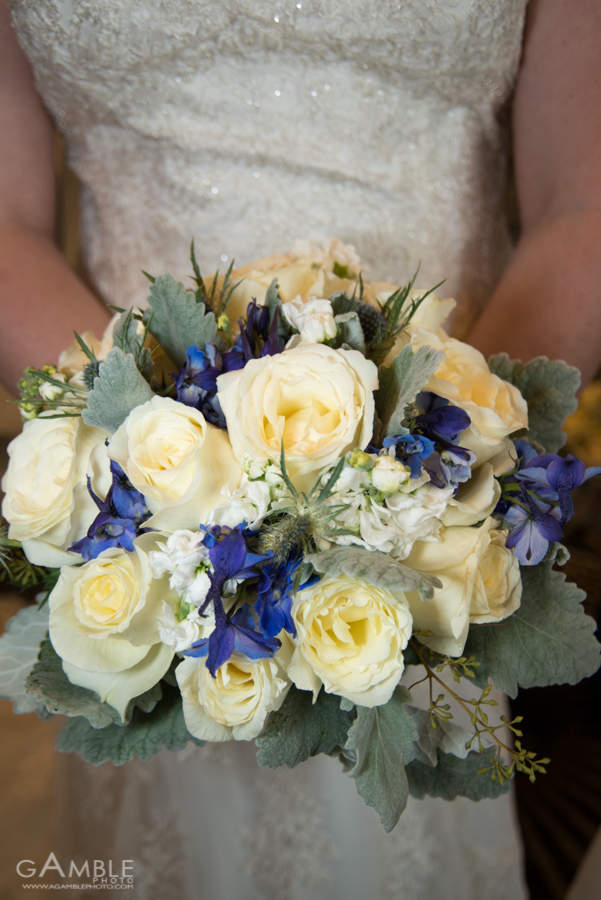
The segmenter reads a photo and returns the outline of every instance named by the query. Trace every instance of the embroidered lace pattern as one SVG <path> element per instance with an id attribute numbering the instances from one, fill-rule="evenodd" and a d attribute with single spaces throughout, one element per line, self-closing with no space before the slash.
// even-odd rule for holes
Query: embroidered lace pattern
<path id="1" fill-rule="evenodd" d="M 462 334 L 490 292 L 506 261 L 509 245 L 501 208 L 504 136 L 498 121 L 512 89 L 520 54 L 525 0 L 227 0 L 10 0 L 17 34 L 35 69 L 39 90 L 69 145 L 71 162 L 84 184 L 84 238 L 90 270 L 108 303 L 144 302 L 147 287 L 140 270 L 187 275 L 186 247 L 194 234 L 207 272 L 233 253 L 239 264 L 289 247 L 298 236 L 319 239 L 335 234 L 355 244 L 373 277 L 403 282 L 422 264 L 417 285 L 429 287 L 446 277 L 444 292 L 460 301 L 456 330 Z"/>

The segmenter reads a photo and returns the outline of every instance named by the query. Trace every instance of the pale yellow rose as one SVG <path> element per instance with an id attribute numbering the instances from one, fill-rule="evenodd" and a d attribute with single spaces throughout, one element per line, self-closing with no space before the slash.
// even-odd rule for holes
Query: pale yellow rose
<path id="1" fill-rule="evenodd" d="M 314 586 L 298 592 L 294 601 L 292 612 L 297 632 L 293 657 L 287 674 L 299 689 L 313 691 L 314 701 L 322 685 L 326 692 L 336 694 L 364 707 L 378 706 L 388 702 L 404 670 L 403 651 L 411 635 L 412 617 L 404 595 L 373 586 L 362 579 L 325 576 Z"/>
<path id="2" fill-rule="evenodd" d="M 173 650 L 160 642 L 157 619 L 162 611 L 162 601 L 178 604 L 180 599 L 169 587 L 168 578 L 153 581 L 147 553 L 157 547 L 156 535 L 147 534 L 136 538 L 134 554 L 117 548 L 104 551 L 101 556 L 79 567 L 63 566 L 59 579 L 49 598 L 50 617 L 49 634 L 54 648 L 63 661 L 63 668 L 71 682 L 94 691 L 123 716 L 130 700 L 144 692 L 157 683 L 167 670 L 173 657 Z"/>
<path id="3" fill-rule="evenodd" d="M 450 338 L 443 340 L 432 332 L 417 328 L 411 335 L 410 343 L 414 351 L 423 346 L 429 346 L 446 353 L 443 361 L 424 389 L 448 400 L 452 404 L 466 411 L 471 419 L 471 428 L 483 444 L 498 446 L 501 440 L 510 434 L 528 426 L 527 403 L 517 388 L 490 372 L 484 356 L 469 344 Z"/>
<path id="4" fill-rule="evenodd" d="M 214 507 L 222 503 L 221 489 L 228 485 L 233 489 L 238 487 L 243 471 L 235 460 L 227 433 L 207 422 L 199 411 L 169 398 L 155 396 L 149 401 L 135 408 L 110 440 L 108 453 L 123 469 L 131 482 L 144 496 L 153 515 L 147 525 L 170 532 L 183 529 L 197 529 Z"/>
<path id="5" fill-rule="evenodd" d="M 494 510 L 501 495 L 500 485 L 495 476 L 493 464 L 488 462 L 474 470 L 471 479 L 459 485 L 457 493 L 450 499 L 443 518 L 444 525 L 449 526 L 461 525 L 466 526 L 474 525 L 488 518 Z"/>
<path id="6" fill-rule="evenodd" d="M 521 605 L 522 586 L 519 562 L 514 553 L 506 547 L 507 533 L 496 529 L 488 533 L 489 542 L 482 554 L 470 605 L 470 623 L 480 624 L 499 621 L 509 616 Z"/>
<path id="7" fill-rule="evenodd" d="M 8 445 L 9 465 L 1 484 L 5 495 L 2 505 L 2 513 L 9 525 L 9 537 L 22 542 L 25 553 L 32 563 L 52 567 L 82 561 L 79 554 L 66 552 L 70 546 L 84 536 L 98 512 L 97 508 L 88 491 L 86 477 L 89 473 L 96 493 L 104 497 L 111 483 L 108 458 L 104 444 L 105 434 L 101 430 L 86 426 L 79 417 L 52 418 L 53 413 L 44 413 L 25 423 L 22 433 Z"/>
<path id="8" fill-rule="evenodd" d="M 423 300 L 412 317 L 406 329 L 397 336 L 395 343 L 384 359 L 383 364 L 389 366 L 400 351 L 410 340 L 413 333 L 420 328 L 436 334 L 442 339 L 446 339 L 447 335 L 441 328 L 456 306 L 456 301 L 451 298 L 441 298 L 432 292 Z M 375 291 L 375 302 L 369 299 L 375 306 L 383 306 L 386 301 L 398 288 L 391 285 L 382 287 Z M 412 303 L 420 300 L 427 291 L 414 289 L 410 291 L 401 310 L 400 321 L 410 309 Z M 376 284 L 371 284 L 372 290 Z"/>
<path id="9" fill-rule="evenodd" d="M 280 708 L 290 687 L 290 682 L 277 658 L 266 658 L 250 661 L 236 652 L 216 671 L 216 678 L 212 677 L 205 664 L 205 659 L 186 658 L 176 668 L 176 677 L 182 694 L 184 717 L 188 731 L 197 738 L 213 742 L 220 742 L 232 740 L 252 740 L 260 733 L 270 712 Z"/>
<path id="10" fill-rule="evenodd" d="M 438 543 L 417 541 L 404 564 L 418 571 L 436 576 L 442 583 L 442 589 L 436 589 L 431 599 L 422 600 L 417 591 L 406 594 L 416 630 L 433 632 L 431 637 L 420 637 L 420 641 L 439 653 L 454 657 L 461 657 L 468 634 L 471 606 L 475 583 L 480 577 L 479 573 L 481 560 L 491 541 L 490 533 L 496 526 L 496 520 L 490 517 L 479 528 L 459 526 L 443 527 Z"/>
<path id="11" fill-rule="evenodd" d="M 63 374 L 70 379 L 79 374 L 90 361 L 75 339 L 59 356 L 58 366 L 59 372 Z M 104 332 L 100 341 L 92 331 L 85 331 L 81 336 L 86 344 L 95 354 L 98 360 L 104 360 L 113 346 L 113 335 L 114 327 L 120 317 L 121 313 L 116 313 L 111 319 Z"/>
<path id="12" fill-rule="evenodd" d="M 283 441 L 288 472 L 297 489 L 307 490 L 320 473 L 350 450 L 367 445 L 372 436 L 374 415 L 373 391 L 377 388 L 377 368 L 356 350 L 335 350 L 324 345 L 301 344 L 295 348 L 276 355 L 250 361 L 244 369 L 223 374 L 217 380 L 219 401 L 226 419 L 234 454 L 241 464 L 246 454 L 260 466 L 269 460 L 279 461 Z"/>

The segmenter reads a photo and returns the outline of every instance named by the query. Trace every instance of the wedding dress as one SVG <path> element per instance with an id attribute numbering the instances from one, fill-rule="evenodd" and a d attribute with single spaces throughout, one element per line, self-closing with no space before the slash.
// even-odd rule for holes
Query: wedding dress
<path id="1" fill-rule="evenodd" d="M 9 0 L 17 35 L 32 64 L 40 94 L 68 142 L 70 162 L 83 183 L 83 239 L 89 270 L 106 301 L 121 306 L 143 302 L 147 285 L 140 271 L 188 275 L 187 247 L 193 234 L 204 272 L 286 249 L 298 238 L 320 240 L 335 235 L 355 245 L 371 277 L 403 284 L 421 263 L 417 285 L 429 288 L 446 277 L 443 293 L 458 300 L 454 334 L 464 335 L 494 286 L 508 258 L 509 242 L 502 212 L 505 136 L 502 121 L 519 62 L 526 0 L 165 0 Z M 519 844 L 510 801 L 411 801 L 397 828 L 388 836 L 333 759 L 318 757 L 292 770 L 260 770 L 251 745 L 233 743 L 158 755 L 147 763 L 95 769 L 72 758 L 60 758 L 65 774 L 63 836 L 86 857 L 135 858 L 135 898 L 214 900 L 419 900 L 436 894 L 448 900 L 519 900 L 523 895 Z"/>

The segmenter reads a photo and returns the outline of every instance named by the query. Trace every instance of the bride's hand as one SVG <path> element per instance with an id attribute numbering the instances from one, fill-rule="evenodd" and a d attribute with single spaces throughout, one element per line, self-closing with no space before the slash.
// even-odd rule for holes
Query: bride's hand
<path id="1" fill-rule="evenodd" d="M 108 311 L 75 276 L 54 244 L 55 206 L 54 148 L 52 126 L 35 89 L 31 70 L 16 40 L 4 0 L 0 0 L 0 370 L 0 379 L 12 392 L 25 366 L 56 362 L 59 354 L 73 339 L 73 331 L 93 330 L 101 334 L 109 318 Z"/>
<path id="2" fill-rule="evenodd" d="M 486 354 L 505 350 L 514 358 L 528 359 L 540 354 L 563 359 L 581 368 L 585 384 L 601 367 L 601 57 L 598 44 L 601 31 L 601 4 L 570 0 L 536 0 L 530 3 L 523 56 L 513 108 L 514 158 L 522 233 L 513 258 L 469 340 Z"/>

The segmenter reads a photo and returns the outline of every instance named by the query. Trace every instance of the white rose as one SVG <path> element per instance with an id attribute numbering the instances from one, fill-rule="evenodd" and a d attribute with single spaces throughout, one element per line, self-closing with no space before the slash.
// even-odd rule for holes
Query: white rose
<path id="1" fill-rule="evenodd" d="M 519 562 L 514 553 L 506 547 L 506 533 L 495 529 L 488 533 L 488 543 L 482 554 L 470 605 L 470 623 L 480 624 L 499 621 L 510 615 L 521 605 L 522 586 Z"/>
<path id="2" fill-rule="evenodd" d="M 314 586 L 298 592 L 294 601 L 292 612 L 297 631 L 293 656 L 287 674 L 299 689 L 312 691 L 315 700 L 322 684 L 326 692 L 336 694 L 364 707 L 372 707 L 384 704 L 390 699 L 404 669 L 403 651 L 411 635 L 412 617 L 404 595 L 372 586 L 362 579 L 325 576 Z"/>
<path id="3" fill-rule="evenodd" d="M 184 717 L 189 733 L 200 739 L 215 742 L 234 740 L 252 740 L 260 733 L 269 713 L 282 705 L 290 685 L 277 658 L 267 658 L 250 661 L 235 652 L 217 671 L 214 679 L 202 659 L 188 657 L 176 668 L 176 677 L 182 694 Z"/>
<path id="4" fill-rule="evenodd" d="M 416 542 L 404 564 L 415 570 L 437 576 L 442 583 L 442 588 L 435 590 L 432 599 L 422 600 L 417 591 L 408 593 L 407 597 L 413 617 L 414 627 L 421 631 L 432 631 L 432 637 L 420 637 L 420 641 L 440 653 L 454 657 L 461 657 L 468 634 L 472 598 L 476 581 L 479 576 L 480 561 L 490 542 L 489 532 L 494 529 L 496 522 L 492 517 L 486 520 L 480 528 L 457 526 L 441 529 L 439 543 Z"/>
<path id="5" fill-rule="evenodd" d="M 333 339 L 337 333 L 337 328 L 332 307 L 329 300 L 319 299 L 313 299 L 305 301 L 298 295 L 294 300 L 282 304 L 282 312 L 286 321 L 300 333 L 300 341 L 310 343 L 322 343 L 329 339 Z"/>
<path id="6" fill-rule="evenodd" d="M 299 490 L 308 489 L 320 473 L 354 447 L 364 448 L 372 437 L 374 414 L 373 392 L 377 387 L 377 368 L 358 351 L 334 350 L 324 345 L 302 344 L 295 348 L 276 355 L 250 361 L 244 369 L 223 374 L 218 379 L 218 397 L 225 416 L 235 456 L 241 462 L 246 452 L 259 464 L 272 460 L 279 461 L 281 445 L 283 441 L 289 475 Z"/>
<path id="7" fill-rule="evenodd" d="M 391 494 L 395 493 L 400 489 L 401 485 L 407 484 L 411 480 L 410 469 L 389 455 L 377 457 L 374 467 L 371 471 L 371 478 L 373 487 L 377 490 L 385 494 Z"/>
<path id="8" fill-rule="evenodd" d="M 72 544 L 84 537 L 98 510 L 87 489 L 86 475 L 90 472 L 93 488 L 99 496 L 105 496 L 111 482 L 109 465 L 104 444 L 106 435 L 100 430 L 86 426 L 79 417 L 51 418 L 52 414 L 43 414 L 24 425 L 22 432 L 8 446 L 9 466 L 1 484 L 5 495 L 2 505 L 3 516 L 10 525 L 9 537 L 22 542 L 25 553 L 32 563 L 52 567 L 81 561 L 81 555 L 67 552 Z"/>
<path id="9" fill-rule="evenodd" d="M 200 411 L 168 398 L 155 396 L 149 401 L 135 408 L 110 440 L 108 455 L 120 464 L 131 482 L 144 496 L 153 515 L 148 526 L 167 531 L 185 528 L 194 529 L 205 520 L 211 509 L 221 501 L 221 488 L 228 483 L 237 488 L 243 472 L 235 459 L 226 432 L 206 422 Z"/>
<path id="10" fill-rule="evenodd" d="M 71 682 L 96 692 L 123 716 L 130 700 L 155 685 L 169 668 L 174 651 L 160 642 L 157 622 L 163 600 L 178 605 L 177 597 L 170 590 L 166 580 L 153 580 L 146 551 L 156 547 L 156 539 L 150 533 L 135 539 L 135 552 L 131 553 L 118 549 L 110 549 L 80 567 L 63 566 L 59 579 L 49 598 L 50 617 L 49 634 L 54 648 L 63 661 L 63 668 Z"/>
<path id="11" fill-rule="evenodd" d="M 490 372 L 484 356 L 470 345 L 451 338 L 443 340 L 433 333 L 419 328 L 411 336 L 411 344 L 415 352 L 420 346 L 430 346 L 445 353 L 445 357 L 435 374 L 430 379 L 425 388 L 467 412 L 471 419 L 471 427 L 484 444 L 497 445 L 503 438 L 514 432 L 527 427 L 528 423 L 527 403 L 517 388 Z"/>
<path id="12" fill-rule="evenodd" d="M 445 526 L 460 525 L 470 526 L 482 521 L 489 517 L 495 508 L 501 495 L 501 487 L 494 475 L 493 466 L 489 461 L 473 471 L 472 477 L 466 482 L 460 485 L 456 495 L 451 497 L 443 519 Z"/>

